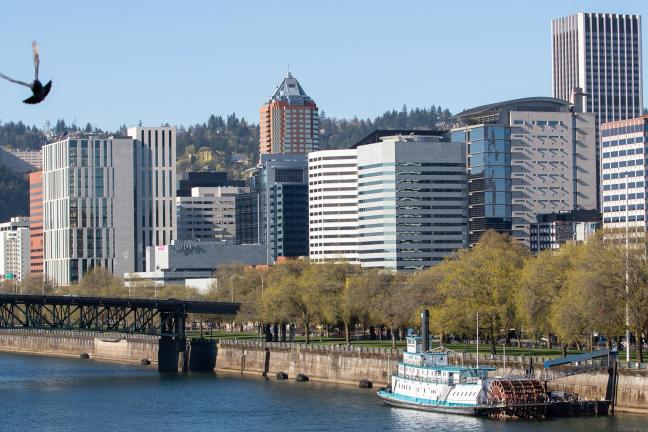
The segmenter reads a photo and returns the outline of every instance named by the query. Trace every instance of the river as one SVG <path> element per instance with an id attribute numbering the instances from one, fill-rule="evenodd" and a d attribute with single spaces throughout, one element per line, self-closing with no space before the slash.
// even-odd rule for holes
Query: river
<path id="1" fill-rule="evenodd" d="M 383 406 L 372 391 L 311 382 L 280 381 L 230 375 L 214 375 L 192 374 L 164 375 L 149 367 L 104 363 L 88 360 L 29 356 L 0 353 L 0 431 L 159 431 L 354 431 L 472 431 L 521 432 L 549 430 L 594 432 L 601 431 L 644 431 L 648 429 L 648 418 L 638 416 L 590 417 L 533 421 L 499 421 L 405 410 Z"/>

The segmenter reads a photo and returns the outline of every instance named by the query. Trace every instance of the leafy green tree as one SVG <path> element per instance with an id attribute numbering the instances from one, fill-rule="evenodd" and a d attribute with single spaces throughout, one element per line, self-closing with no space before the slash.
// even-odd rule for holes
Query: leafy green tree
<path id="1" fill-rule="evenodd" d="M 550 308 L 556 303 L 567 284 L 569 274 L 573 269 L 573 261 L 578 247 L 571 244 L 566 244 L 557 251 L 551 250 L 542 251 L 537 257 L 529 257 L 525 262 L 520 274 L 519 286 L 516 295 L 516 307 L 522 325 L 532 334 L 539 338 L 544 335 L 547 339 L 550 348 L 551 348 L 549 335 L 554 332 L 550 318 Z"/>
<path id="2" fill-rule="evenodd" d="M 524 246 L 511 238 L 489 230 L 482 237 L 477 245 L 471 249 L 459 251 L 448 273 L 440 286 L 445 300 L 442 306 L 446 317 L 455 316 L 448 324 L 456 330 L 464 330 L 466 323 L 474 323 L 478 312 L 481 327 L 485 328 L 489 339 L 492 353 L 496 353 L 496 339 L 501 329 L 507 333 L 515 321 L 515 295 L 519 273 L 529 252 Z"/>
<path id="3" fill-rule="evenodd" d="M 372 273 L 371 277 L 373 285 L 370 288 L 371 299 L 370 306 L 370 313 L 373 317 L 373 321 L 384 324 L 389 330 L 391 334 L 392 348 L 396 348 L 396 331 L 411 323 L 412 313 L 418 305 L 410 286 L 406 283 L 408 276 L 401 273 L 393 273 L 386 271 L 380 271 Z"/>
<path id="4" fill-rule="evenodd" d="M 20 292 L 24 294 L 43 294 L 50 295 L 55 292 L 55 288 L 52 282 L 48 279 L 44 279 L 42 275 L 31 275 L 22 280 L 20 287 Z"/>
<path id="5" fill-rule="evenodd" d="M 648 261 L 645 252 L 645 248 L 640 249 L 634 248 L 629 251 L 628 258 L 628 294 L 627 299 L 630 325 L 635 335 L 637 358 L 640 363 L 644 361 L 643 349 L 641 340 L 643 335 L 648 335 Z"/>

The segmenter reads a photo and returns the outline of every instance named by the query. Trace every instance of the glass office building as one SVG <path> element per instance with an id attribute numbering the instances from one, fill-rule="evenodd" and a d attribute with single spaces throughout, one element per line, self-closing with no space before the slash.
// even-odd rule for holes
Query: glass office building
<path id="1" fill-rule="evenodd" d="M 470 231 L 469 240 L 471 244 L 476 243 L 484 232 L 490 229 L 505 233 L 511 233 L 512 226 L 511 195 L 511 137 L 510 128 L 499 125 L 480 125 L 460 130 L 452 131 L 451 142 L 466 142 L 467 159 L 466 164 L 468 173 L 469 189 L 469 209 Z"/>

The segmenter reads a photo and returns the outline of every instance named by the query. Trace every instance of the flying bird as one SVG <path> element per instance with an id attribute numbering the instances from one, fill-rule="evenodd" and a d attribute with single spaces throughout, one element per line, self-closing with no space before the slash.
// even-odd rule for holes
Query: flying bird
<path id="1" fill-rule="evenodd" d="M 44 85 L 38 80 L 39 68 L 39 51 L 37 42 L 33 40 L 32 46 L 35 71 L 35 78 L 32 83 L 28 83 L 13 79 L 1 73 L 0 76 L 1 77 L 11 82 L 25 86 L 31 89 L 33 95 L 22 101 L 27 104 L 36 104 L 42 102 L 50 92 L 52 83 L 51 80 Z"/>

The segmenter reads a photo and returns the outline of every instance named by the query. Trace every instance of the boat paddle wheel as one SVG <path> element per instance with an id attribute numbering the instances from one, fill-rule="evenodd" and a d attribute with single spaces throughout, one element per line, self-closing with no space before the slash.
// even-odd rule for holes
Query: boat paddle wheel
<path id="1" fill-rule="evenodd" d="M 533 418 L 542 417 L 546 416 L 547 400 L 546 392 L 541 382 L 535 379 L 521 378 L 510 379 L 504 378 L 496 378 L 491 381 L 488 390 L 489 403 L 501 407 L 490 412 L 490 416 L 499 418 L 503 417 L 526 418 Z"/>

